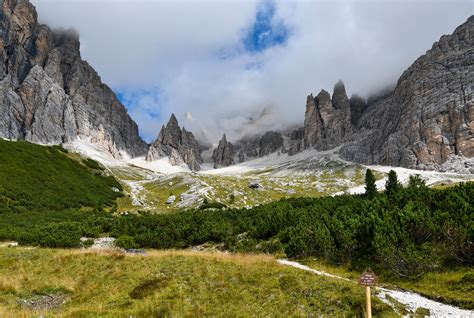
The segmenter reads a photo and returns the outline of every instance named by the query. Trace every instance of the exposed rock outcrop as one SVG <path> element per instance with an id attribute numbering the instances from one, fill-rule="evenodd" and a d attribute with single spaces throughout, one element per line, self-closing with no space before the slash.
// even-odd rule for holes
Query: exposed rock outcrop
<path id="1" fill-rule="evenodd" d="M 299 128 L 292 130 L 288 135 L 288 136 L 290 139 L 291 140 L 303 140 L 304 136 L 304 127 L 299 127 Z"/>
<path id="2" fill-rule="evenodd" d="M 313 147 L 324 150 L 332 148 L 341 143 L 348 140 L 352 137 L 351 110 L 349 100 L 343 83 L 340 81 L 335 85 L 332 100 L 330 95 L 327 91 L 323 90 L 314 98 L 310 94 L 307 99 L 304 128 L 304 144 L 305 148 Z"/>
<path id="3" fill-rule="evenodd" d="M 361 97 L 357 95 L 354 95 L 349 99 L 350 107 L 351 123 L 353 127 L 358 127 L 359 120 L 361 117 L 367 106 L 366 101 Z"/>
<path id="4" fill-rule="evenodd" d="M 337 83 L 331 100 L 327 92 L 323 91 L 314 99 L 311 94 L 307 100 L 305 121 L 304 144 L 306 148 L 313 147 L 323 150 L 343 145 L 339 153 L 344 159 L 367 164 L 378 164 L 423 169 L 439 169 L 441 165 L 453 156 L 474 157 L 474 16 L 471 16 L 465 23 L 457 28 L 452 35 L 442 36 L 426 54 L 417 59 L 401 76 L 395 88 L 390 92 L 385 92 L 367 102 L 355 96 L 348 100 L 342 83 Z"/>
<path id="5" fill-rule="evenodd" d="M 267 132 L 260 138 L 259 143 L 259 155 L 260 157 L 265 156 L 276 151 L 282 147 L 283 145 L 283 137 L 281 133 L 280 132 L 270 131 L 271 132 Z"/>
<path id="6" fill-rule="evenodd" d="M 283 136 L 281 132 L 269 131 L 262 135 L 258 135 L 244 138 L 236 142 L 235 148 L 238 155 L 239 163 L 249 159 L 265 156 L 278 150 L 283 147 Z"/>
<path id="7" fill-rule="evenodd" d="M 146 153 L 147 145 L 139 136 L 137 126 L 129 116 L 110 88 L 101 82 L 100 78 L 88 63 L 81 59 L 79 38 L 75 31 L 52 31 L 47 26 L 39 24 L 34 6 L 28 0 L 3 0 L 0 6 L 0 137 L 11 139 L 24 139 L 35 143 L 56 144 L 74 140 L 78 136 L 90 138 L 92 142 L 99 143 L 117 157 L 126 152 L 133 157 Z"/>
<path id="8" fill-rule="evenodd" d="M 171 165 L 179 165 L 184 163 L 188 165 L 191 170 L 196 171 L 200 171 L 200 165 L 202 162 L 200 147 L 192 133 L 187 131 L 185 128 L 181 129 L 174 114 L 172 114 L 166 126 L 163 126 L 160 131 L 159 135 L 155 142 L 151 145 L 146 156 L 146 161 L 152 161 L 157 160 L 163 157 L 169 157 Z"/>
<path id="9" fill-rule="evenodd" d="M 225 133 L 219 143 L 218 147 L 214 150 L 212 157 L 212 158 L 214 162 L 214 168 L 225 167 L 234 164 L 234 148 L 233 144 L 227 141 Z"/>

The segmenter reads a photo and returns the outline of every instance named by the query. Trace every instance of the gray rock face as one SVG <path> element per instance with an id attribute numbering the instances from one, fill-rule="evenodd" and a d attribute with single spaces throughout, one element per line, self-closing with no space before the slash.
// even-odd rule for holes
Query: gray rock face
<path id="1" fill-rule="evenodd" d="M 330 95 L 327 91 L 323 90 L 314 98 L 310 94 L 307 99 L 304 127 L 304 148 L 314 147 L 318 149 L 324 150 L 332 148 L 345 141 L 349 140 L 352 136 L 351 113 L 350 104 L 343 83 L 340 81 L 335 85 L 332 100 Z"/>
<path id="2" fill-rule="evenodd" d="M 172 114 L 166 126 L 163 126 L 160 131 L 159 135 L 155 142 L 151 145 L 147 153 L 146 158 L 147 161 L 153 161 L 165 157 L 169 157 L 171 165 L 178 165 L 186 163 L 192 171 L 200 171 L 200 164 L 202 164 L 201 152 L 200 147 L 192 133 L 187 131 L 185 128 L 181 129 L 174 114 Z"/>
<path id="3" fill-rule="evenodd" d="M 290 139 L 291 140 L 303 140 L 304 136 L 304 127 L 301 127 L 291 131 L 288 135 L 288 136 Z"/>
<path id="4" fill-rule="evenodd" d="M 281 132 L 269 131 L 262 135 L 253 136 L 244 138 L 236 142 L 235 148 L 238 153 L 239 162 L 243 162 L 246 160 L 253 158 L 262 157 L 274 152 L 283 147 L 283 136 Z"/>
<path id="5" fill-rule="evenodd" d="M 354 146 L 357 151 L 351 151 L 351 148 L 344 148 L 340 151 L 346 158 L 357 157 L 359 151 L 366 153 L 364 160 L 377 163 L 423 169 L 437 169 L 453 155 L 474 157 L 474 16 L 471 16 L 465 23 L 457 28 L 452 35 L 441 37 L 426 54 L 417 59 L 402 75 L 392 93 L 388 96 L 375 102 L 363 116 L 360 121 L 361 127 L 372 131 Z M 378 115 L 380 119 L 379 123 L 373 121 Z"/>
<path id="6" fill-rule="evenodd" d="M 304 141 L 306 147 L 314 147 L 318 149 L 328 149 L 344 144 L 340 151 L 341 156 L 348 160 L 368 164 L 379 164 L 421 169 L 439 169 L 443 163 L 453 156 L 474 157 L 474 16 L 471 16 L 465 23 L 457 28 L 452 35 L 442 36 L 427 53 L 419 58 L 403 73 L 394 89 L 366 102 L 355 96 L 349 102 L 341 84 L 336 84 L 332 101 L 323 90 L 316 98 L 308 97 L 306 109 Z"/>
<path id="7" fill-rule="evenodd" d="M 91 138 L 92 142 L 99 143 L 117 157 L 124 151 L 133 156 L 144 155 L 148 145 L 138 136 L 138 128 L 117 99 L 111 89 L 101 82 L 100 78 L 88 63 L 82 60 L 80 55 L 78 35 L 73 31 L 52 31 L 47 26 L 38 24 L 36 9 L 26 0 L 3 0 L 0 6 L 0 137 L 11 139 L 24 139 L 36 143 L 57 144 L 73 140 L 79 136 Z"/>
<path id="8" fill-rule="evenodd" d="M 351 123 L 353 127 L 358 127 L 359 120 L 365 110 L 367 105 L 365 100 L 361 97 L 357 95 L 353 95 L 350 99 L 349 101 L 350 105 Z"/>
<path id="9" fill-rule="evenodd" d="M 214 162 L 214 168 L 225 167 L 234 164 L 234 147 L 231 143 L 227 141 L 225 133 L 219 143 L 218 147 L 214 150 L 212 157 L 212 158 Z"/>
<path id="10" fill-rule="evenodd" d="M 259 155 L 260 157 L 265 156 L 278 150 L 279 149 L 283 146 L 283 137 L 281 133 L 279 132 L 269 131 L 271 132 L 267 132 L 260 138 L 259 143 Z"/>

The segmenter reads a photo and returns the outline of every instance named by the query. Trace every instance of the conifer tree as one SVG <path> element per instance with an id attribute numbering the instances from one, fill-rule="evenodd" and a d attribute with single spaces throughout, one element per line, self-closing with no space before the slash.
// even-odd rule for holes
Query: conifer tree
<path id="1" fill-rule="evenodd" d="M 367 169 L 365 177 L 365 195 L 369 198 L 371 199 L 372 198 L 377 194 L 377 188 L 375 182 L 376 181 L 374 176 L 371 170 L 369 169 Z"/>
<path id="2" fill-rule="evenodd" d="M 399 181 L 396 173 L 394 170 L 390 170 L 388 175 L 388 179 L 385 186 L 386 193 L 387 195 L 391 195 L 397 193 L 400 189 L 402 187 Z"/>

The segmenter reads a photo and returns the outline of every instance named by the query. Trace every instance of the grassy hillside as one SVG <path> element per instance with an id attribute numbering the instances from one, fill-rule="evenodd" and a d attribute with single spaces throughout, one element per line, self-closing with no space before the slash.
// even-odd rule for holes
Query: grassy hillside
<path id="1" fill-rule="evenodd" d="M 121 196 L 121 186 L 113 177 L 105 175 L 102 168 L 94 160 L 75 158 L 60 146 L 46 147 L 22 141 L 17 142 L 7 141 L 0 139 L 0 212 L 53 211 L 75 208 L 92 208 L 100 209 L 106 206 L 113 206 L 117 197 Z"/>
<path id="2" fill-rule="evenodd" d="M 115 253 L 95 253 L 76 250 L 59 250 L 12 248 L 0 248 L 0 317 L 28 317 L 39 315 L 50 317 L 159 317 L 163 316 L 180 317 L 200 317 L 204 316 L 223 317 L 304 317 L 313 316 L 340 317 L 344 316 L 363 317 L 364 292 L 362 287 L 352 283 L 319 276 L 277 264 L 271 256 L 217 254 L 182 251 L 151 252 L 145 256 L 127 256 Z M 374 297 L 374 314 L 378 317 L 394 317 L 393 311 Z M 48 302 L 42 301 L 42 297 L 46 297 Z"/>

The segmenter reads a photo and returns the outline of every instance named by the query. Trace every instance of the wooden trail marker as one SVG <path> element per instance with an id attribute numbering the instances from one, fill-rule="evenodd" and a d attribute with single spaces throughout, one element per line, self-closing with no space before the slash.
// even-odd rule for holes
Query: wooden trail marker
<path id="1" fill-rule="evenodd" d="M 359 279 L 359 284 L 363 286 L 365 286 L 366 292 L 366 314 L 367 318 L 372 318 L 371 305 L 371 292 L 370 287 L 376 286 L 377 282 L 377 276 L 369 269 L 369 270 L 364 272 Z"/>

